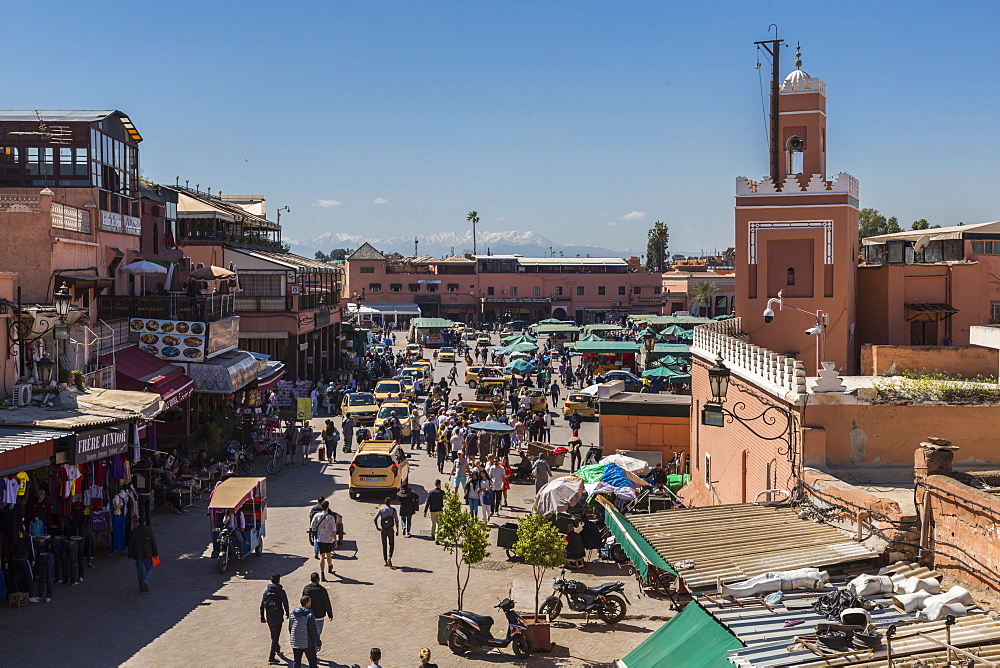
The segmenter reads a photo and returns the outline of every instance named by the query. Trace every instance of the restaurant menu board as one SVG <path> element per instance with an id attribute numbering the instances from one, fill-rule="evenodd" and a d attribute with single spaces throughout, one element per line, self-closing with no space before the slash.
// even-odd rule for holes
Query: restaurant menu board
<path id="1" fill-rule="evenodd" d="M 311 419 L 312 415 L 310 393 L 313 383 L 309 381 L 280 381 L 274 390 L 276 403 L 279 410 L 279 418 L 283 420 L 296 420 Z"/>
<path id="2" fill-rule="evenodd" d="M 204 362 L 207 333 L 205 323 L 199 322 L 132 318 L 130 322 L 130 330 L 139 336 L 139 347 L 142 351 L 168 361 L 185 362 Z"/>
<path id="3" fill-rule="evenodd" d="M 208 338 L 206 346 L 205 359 L 210 358 L 216 355 L 236 348 L 239 340 L 239 318 L 234 316 L 213 322 L 208 324 Z"/>

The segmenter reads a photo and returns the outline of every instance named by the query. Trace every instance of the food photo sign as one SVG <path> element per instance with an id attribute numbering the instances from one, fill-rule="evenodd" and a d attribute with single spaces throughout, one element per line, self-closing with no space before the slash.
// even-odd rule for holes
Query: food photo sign
<path id="1" fill-rule="evenodd" d="M 133 318 L 130 322 L 130 330 L 138 335 L 140 349 L 161 359 L 172 361 L 201 362 L 205 361 L 205 350 L 207 335 L 206 323 L 201 322 Z"/>

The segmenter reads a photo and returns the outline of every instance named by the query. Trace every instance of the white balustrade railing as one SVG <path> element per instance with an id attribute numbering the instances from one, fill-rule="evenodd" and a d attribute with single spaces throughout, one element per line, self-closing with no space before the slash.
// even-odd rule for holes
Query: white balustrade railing
<path id="1" fill-rule="evenodd" d="M 792 358 L 771 351 L 738 338 L 742 331 L 741 318 L 735 317 L 730 319 L 713 322 L 695 327 L 691 351 L 709 359 L 714 359 L 717 354 L 721 355 L 730 369 L 750 379 L 796 395 L 806 394 L 806 377 L 804 364 Z"/>

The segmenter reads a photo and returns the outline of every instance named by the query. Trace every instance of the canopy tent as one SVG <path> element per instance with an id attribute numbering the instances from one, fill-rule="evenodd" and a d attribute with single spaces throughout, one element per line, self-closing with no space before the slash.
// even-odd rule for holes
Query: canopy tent
<path id="1" fill-rule="evenodd" d="M 491 433 L 498 433 L 505 434 L 514 431 L 514 427 L 497 421 L 488 420 L 486 421 L 471 423 L 468 428 Z"/>
<path id="2" fill-rule="evenodd" d="M 604 341 L 605 339 L 596 334 L 592 333 L 588 333 L 580 337 L 579 342 L 593 341 Z"/>
<path id="3" fill-rule="evenodd" d="M 730 319 L 734 317 L 732 314 L 722 314 L 713 317 L 712 320 L 716 320 L 717 321 L 722 320 L 726 320 Z"/>
<path id="4" fill-rule="evenodd" d="M 622 341 L 581 341 L 573 344 L 573 349 L 580 353 L 603 354 L 612 354 L 635 353 L 639 350 L 639 345 L 634 342 Z"/>
<path id="5" fill-rule="evenodd" d="M 374 302 L 370 302 L 366 305 L 374 314 L 381 314 L 383 317 L 388 316 L 404 316 L 419 317 L 421 313 L 419 306 L 415 303 Z"/>
<path id="6" fill-rule="evenodd" d="M 624 328 L 619 325 L 596 323 L 583 326 L 583 332 L 590 333 L 597 331 L 603 331 L 607 332 L 620 331 Z"/>
<path id="7" fill-rule="evenodd" d="M 603 493 L 609 493 L 623 499 L 634 499 L 636 495 L 635 488 L 641 486 L 648 486 L 647 482 L 616 464 L 602 461 L 601 463 L 588 465 L 580 468 L 572 474 L 584 480 L 585 488 L 588 494 Z"/>
<path id="8" fill-rule="evenodd" d="M 689 341 L 687 342 L 693 341 L 694 332 L 689 330 L 677 335 L 677 338 L 683 341 Z"/>
<path id="9" fill-rule="evenodd" d="M 424 318 L 415 318 L 411 320 L 411 326 L 417 329 L 449 329 L 455 327 L 455 323 L 451 320 L 440 318 Z"/>
<path id="10" fill-rule="evenodd" d="M 534 372 L 536 368 L 534 363 L 523 359 L 517 359 L 506 365 L 503 370 L 507 372 L 511 372 L 521 374 Z"/>
<path id="11" fill-rule="evenodd" d="M 536 324 L 540 325 L 559 325 L 566 324 L 562 321 L 554 318 L 547 319 L 543 319 Z"/>
<path id="12" fill-rule="evenodd" d="M 665 367 L 689 365 L 691 363 L 690 356 L 686 356 L 682 354 L 668 354 L 653 362 L 653 366 L 661 366 Z"/>
<path id="13" fill-rule="evenodd" d="M 656 343 L 653 351 L 654 355 L 658 354 L 667 355 L 683 355 L 690 356 L 690 345 L 683 343 L 676 344 Z"/>
<path id="14" fill-rule="evenodd" d="M 618 668 L 667 668 L 677 665 L 681 656 L 684 666 L 694 668 L 711 668 L 731 665 L 727 658 L 729 650 L 743 648 L 744 644 L 730 631 L 696 601 L 691 601 L 677 614 L 649 636 L 633 650 L 617 663 Z"/>
<path id="15" fill-rule="evenodd" d="M 572 475 L 559 477 L 550 481 L 540 489 L 535 498 L 534 507 L 540 515 L 552 515 L 563 512 L 578 502 L 584 493 L 584 481 L 580 478 Z"/>
<path id="16" fill-rule="evenodd" d="M 512 352 L 525 352 L 529 353 L 534 352 L 538 350 L 538 346 L 534 343 L 525 341 L 527 342 L 522 342 L 509 345 L 507 349 Z"/>
<path id="17" fill-rule="evenodd" d="M 679 325 L 670 325 L 661 330 L 661 335 L 680 336 L 691 331 L 686 328 Z"/>
<path id="18" fill-rule="evenodd" d="M 514 334 L 502 337 L 500 342 L 504 345 L 511 345 L 517 343 L 525 343 L 523 342 L 533 343 L 537 343 L 537 338 L 527 334 Z"/>
<path id="19" fill-rule="evenodd" d="M 605 509 L 605 524 L 622 547 L 636 570 L 640 573 L 645 581 L 648 577 L 648 571 L 650 565 L 669 574 L 677 575 L 676 571 L 635 527 L 608 502 L 599 504 Z"/>
<path id="20" fill-rule="evenodd" d="M 644 316 L 641 321 L 646 325 L 688 325 L 692 326 L 712 322 L 711 318 L 694 316 L 686 314 L 675 314 L 666 316 Z M 638 320 L 637 316 L 632 317 Z"/>
<path id="21" fill-rule="evenodd" d="M 542 325 L 538 325 L 533 327 L 535 334 L 571 333 L 577 333 L 581 331 L 581 328 L 572 325 L 562 324 L 546 324 Z"/>
<path id="22" fill-rule="evenodd" d="M 666 379 L 670 378 L 678 373 L 664 366 L 654 366 L 651 368 L 643 371 L 641 375 L 645 378 L 652 378 L 657 377 Z"/>

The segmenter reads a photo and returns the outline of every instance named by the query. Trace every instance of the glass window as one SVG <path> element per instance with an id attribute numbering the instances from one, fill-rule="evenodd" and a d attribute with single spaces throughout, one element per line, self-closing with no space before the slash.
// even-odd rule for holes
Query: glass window
<path id="1" fill-rule="evenodd" d="M 410 292 L 418 292 L 421 286 L 417 283 L 412 283 L 408 285 L 408 288 Z"/>
<path id="2" fill-rule="evenodd" d="M 563 294 L 563 287 L 561 286 L 555 286 L 555 295 L 558 296 L 562 296 Z"/>
<path id="3" fill-rule="evenodd" d="M 428 283 L 429 284 L 425 284 L 427 292 L 437 292 L 438 288 L 438 284 Z"/>
<path id="4" fill-rule="evenodd" d="M 603 297 L 606 293 L 606 287 L 604 286 L 598 286 L 598 295 Z"/>
<path id="5" fill-rule="evenodd" d="M 369 286 L 369 291 L 373 293 L 380 292 L 381 290 L 381 284 L 379 283 L 370 283 Z"/>
<path id="6" fill-rule="evenodd" d="M 447 287 L 448 292 L 457 292 L 459 289 L 459 284 L 449 283 Z"/>
<path id="7" fill-rule="evenodd" d="M 495 289 L 493 286 L 489 286 L 488 288 L 487 286 L 487 295 L 492 297 L 495 293 Z"/>
<path id="8" fill-rule="evenodd" d="M 585 286 L 577 286 L 576 291 L 577 296 L 582 296 L 585 294 L 584 287 Z"/>
<path id="9" fill-rule="evenodd" d="M 402 284 L 398 283 L 392 283 L 394 284 L 390 284 L 390 291 L 393 292 L 400 292 L 402 288 Z"/>
<path id="10" fill-rule="evenodd" d="M 623 285 L 618 287 L 618 292 L 619 296 L 624 296 L 626 293 L 626 286 Z"/>
<path id="11" fill-rule="evenodd" d="M 533 286 L 532 291 L 532 295 L 536 297 L 537 297 L 541 295 L 541 290 L 540 286 Z"/>
<path id="12" fill-rule="evenodd" d="M 374 267 L 368 266 L 362 266 L 360 269 L 360 273 L 374 273 Z"/>
<path id="13" fill-rule="evenodd" d="M 637 295 L 641 294 L 642 287 L 637 286 L 633 288 L 633 293 Z"/>
<path id="14" fill-rule="evenodd" d="M 510 289 L 510 295 L 513 296 L 517 296 L 517 287 L 513 287 L 513 285 Z"/>

